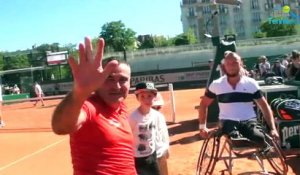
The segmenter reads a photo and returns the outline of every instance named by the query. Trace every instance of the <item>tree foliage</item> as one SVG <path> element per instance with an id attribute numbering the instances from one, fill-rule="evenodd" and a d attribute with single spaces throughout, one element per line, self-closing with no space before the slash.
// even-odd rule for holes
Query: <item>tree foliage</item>
<path id="1" fill-rule="evenodd" d="M 139 35 L 137 39 L 138 41 L 138 48 L 141 49 L 153 48 L 155 47 L 154 40 L 154 39 L 152 35 Z"/>
<path id="2" fill-rule="evenodd" d="M 59 49 L 62 51 L 67 51 L 70 57 L 71 56 L 72 56 L 76 59 L 78 59 L 79 55 L 78 50 L 77 52 L 76 44 L 75 44 L 70 43 L 65 45 L 61 48 Z"/>
<path id="3" fill-rule="evenodd" d="M 4 53 L 2 52 L 0 52 L 0 70 L 3 70 L 4 64 Z"/>
<path id="4" fill-rule="evenodd" d="M 161 36 L 155 35 L 154 36 L 150 35 L 145 35 L 141 36 L 140 34 L 137 39 L 139 43 L 139 49 L 156 48 L 161 47 L 165 47 L 174 45 L 173 43 L 173 39 L 171 38 L 166 38 L 165 36 Z"/>
<path id="5" fill-rule="evenodd" d="M 171 38 L 167 38 L 164 36 L 154 36 L 154 43 L 155 47 L 165 47 L 174 45 L 173 43 L 173 39 Z"/>
<path id="6" fill-rule="evenodd" d="M 266 37 L 271 37 L 284 36 L 295 35 L 297 32 L 295 26 L 295 24 L 273 24 L 268 22 L 270 21 L 265 21 L 265 22 L 261 24 L 260 28 L 261 32 L 262 32 L 266 33 Z"/>
<path id="7" fill-rule="evenodd" d="M 189 29 L 188 31 L 182 34 L 178 35 L 174 38 L 174 43 L 176 46 L 183 45 L 193 44 L 197 43 L 197 39 L 192 29 Z"/>
<path id="8" fill-rule="evenodd" d="M 262 38 L 266 37 L 266 33 L 264 32 L 259 31 L 254 33 L 253 32 L 253 37 L 256 38 Z"/>
<path id="9" fill-rule="evenodd" d="M 4 63 L 3 70 L 19 69 L 22 68 L 30 67 L 30 63 L 29 63 L 27 55 L 21 54 L 17 54 L 19 55 L 5 56 L 3 58 Z"/>
<path id="10" fill-rule="evenodd" d="M 112 21 L 114 22 L 107 23 L 102 26 L 102 30 L 100 33 L 99 37 L 104 38 L 106 45 L 106 47 L 112 48 L 115 51 L 131 50 L 132 49 L 135 47 L 135 36 L 136 32 L 129 28 L 126 28 L 124 24 L 120 21 Z"/>

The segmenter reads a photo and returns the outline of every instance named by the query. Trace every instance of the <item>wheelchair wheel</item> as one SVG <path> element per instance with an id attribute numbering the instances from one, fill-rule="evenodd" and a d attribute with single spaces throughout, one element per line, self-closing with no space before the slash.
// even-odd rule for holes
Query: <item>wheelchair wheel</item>
<path id="1" fill-rule="evenodd" d="M 264 154 L 268 161 L 272 167 L 276 172 L 277 173 L 281 175 L 286 175 L 288 171 L 288 168 L 285 162 L 285 157 L 279 145 L 268 135 L 266 135 L 266 140 L 270 147 L 270 150 L 266 151 Z"/>
<path id="2" fill-rule="evenodd" d="M 212 174 L 217 160 L 218 151 L 219 145 L 217 139 L 218 141 L 218 137 L 210 137 L 203 142 L 198 159 L 196 175 L 208 175 Z"/>

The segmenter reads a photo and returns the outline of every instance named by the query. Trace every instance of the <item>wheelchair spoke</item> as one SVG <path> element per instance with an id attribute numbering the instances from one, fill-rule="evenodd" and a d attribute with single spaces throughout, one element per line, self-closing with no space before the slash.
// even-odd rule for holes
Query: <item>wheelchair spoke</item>
<path id="1" fill-rule="evenodd" d="M 218 143 L 217 145 L 216 141 L 216 137 L 213 137 L 209 138 L 204 141 L 202 146 L 200 152 L 197 165 L 197 170 L 196 175 L 201 175 L 212 174 L 215 165 L 217 150 Z"/>
<path id="2" fill-rule="evenodd" d="M 288 168 L 285 162 L 285 158 L 282 152 L 280 147 L 279 147 L 277 143 L 270 139 L 268 139 L 271 147 L 268 151 L 264 153 L 265 156 L 272 167 L 276 172 L 276 173 L 284 175 L 287 174 Z"/>

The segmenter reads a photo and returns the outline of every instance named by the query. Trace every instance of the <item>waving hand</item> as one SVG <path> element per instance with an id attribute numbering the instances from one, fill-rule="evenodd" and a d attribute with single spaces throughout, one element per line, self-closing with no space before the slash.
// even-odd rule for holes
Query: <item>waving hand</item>
<path id="1" fill-rule="evenodd" d="M 93 59 L 91 40 L 86 37 L 84 44 L 80 43 L 79 48 L 79 62 L 78 64 L 72 56 L 68 60 L 71 67 L 74 79 L 74 83 L 73 90 L 76 94 L 84 98 L 88 97 L 91 93 L 97 89 L 102 86 L 106 79 L 117 66 L 118 62 L 114 61 L 111 62 L 103 68 L 102 65 L 103 53 L 105 42 L 101 37 L 99 40 L 97 46 L 97 53 Z"/>

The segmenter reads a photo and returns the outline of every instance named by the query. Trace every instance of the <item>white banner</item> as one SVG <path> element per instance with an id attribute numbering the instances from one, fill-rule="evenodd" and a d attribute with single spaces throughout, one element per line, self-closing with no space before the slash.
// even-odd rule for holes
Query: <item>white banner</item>
<path id="1" fill-rule="evenodd" d="M 204 70 L 202 71 L 195 71 L 185 72 L 173 73 L 159 74 L 147 75 L 139 76 L 135 76 L 131 77 L 131 86 L 135 86 L 137 83 L 145 81 L 150 81 L 156 83 L 154 84 L 170 83 L 183 82 L 190 81 L 194 81 L 207 80 L 209 77 L 210 70 Z"/>

